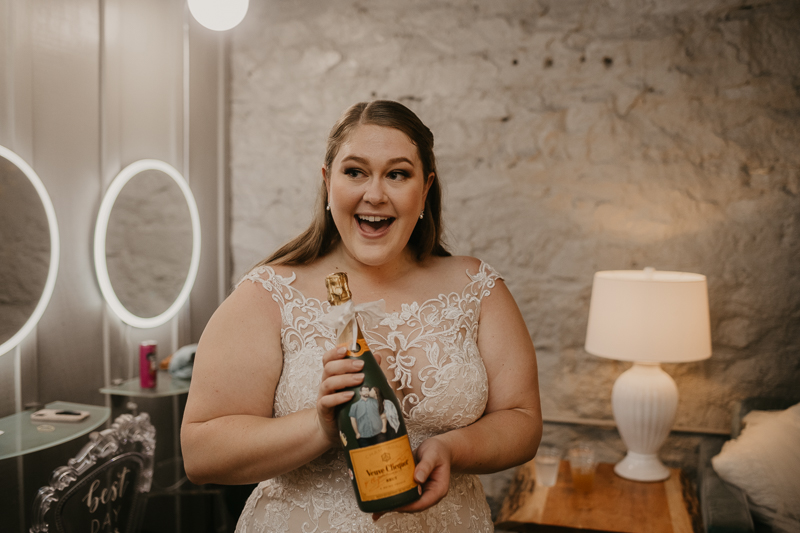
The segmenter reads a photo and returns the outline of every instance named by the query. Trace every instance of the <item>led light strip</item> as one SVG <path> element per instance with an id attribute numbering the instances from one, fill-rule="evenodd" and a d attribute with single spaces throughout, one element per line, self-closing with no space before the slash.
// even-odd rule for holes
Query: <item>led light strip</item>
<path id="1" fill-rule="evenodd" d="M 56 281 L 60 256 L 60 241 L 57 221 L 53 205 L 44 185 L 32 168 L 19 156 L 7 148 L 0 146 L 0 156 L 8 160 L 19 168 L 30 181 L 36 190 L 42 202 L 47 217 L 50 234 L 50 263 L 47 277 L 41 297 L 32 314 L 20 330 L 0 346 L 0 355 L 5 354 L 18 345 L 34 328 L 43 314 L 51 298 Z"/>
<path id="2" fill-rule="evenodd" d="M 105 195 L 99 209 L 94 236 L 94 260 L 96 272 L 101 291 L 108 305 L 119 318 L 131 326 L 144 329 L 160 326 L 176 315 L 188 298 L 197 275 L 200 260 L 201 232 L 199 214 L 191 189 L 185 179 L 175 168 L 160 160 L 145 159 L 137 161 L 127 166 L 114 178 Z M 159 315 L 149 318 L 140 317 L 131 313 L 120 301 L 112 287 L 106 263 L 106 240 L 108 225 L 112 208 L 120 192 L 130 179 L 139 173 L 147 170 L 159 170 L 171 177 L 180 188 L 188 205 L 192 224 L 193 241 L 191 261 L 187 278 L 177 298 L 168 309 Z"/>

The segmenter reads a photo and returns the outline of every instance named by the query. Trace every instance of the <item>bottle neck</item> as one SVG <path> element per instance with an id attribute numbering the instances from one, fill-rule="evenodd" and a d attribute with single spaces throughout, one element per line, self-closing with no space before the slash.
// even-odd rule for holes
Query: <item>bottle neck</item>
<path id="1" fill-rule="evenodd" d="M 326 286 L 328 293 L 328 300 L 331 305 L 340 305 L 349 301 L 352 297 L 348 284 L 347 274 L 343 272 L 336 272 L 326 276 Z"/>

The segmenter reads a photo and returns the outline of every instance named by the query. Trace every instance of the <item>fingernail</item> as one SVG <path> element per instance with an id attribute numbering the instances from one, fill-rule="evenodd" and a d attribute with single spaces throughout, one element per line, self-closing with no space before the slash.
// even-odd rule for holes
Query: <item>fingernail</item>
<path id="1" fill-rule="evenodd" d="M 343 346 L 337 348 L 337 352 L 339 355 L 343 355 L 347 352 L 347 348 Z"/>
<path id="2" fill-rule="evenodd" d="M 364 361 L 362 360 L 354 360 L 353 363 L 354 368 L 359 369 L 361 369 L 364 365 Z"/>

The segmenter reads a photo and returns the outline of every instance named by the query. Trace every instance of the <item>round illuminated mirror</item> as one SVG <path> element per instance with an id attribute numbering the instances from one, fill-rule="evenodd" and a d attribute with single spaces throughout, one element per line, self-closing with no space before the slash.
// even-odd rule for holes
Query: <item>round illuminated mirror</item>
<path id="1" fill-rule="evenodd" d="M 0 355 L 8 352 L 20 343 L 37 324 L 48 304 L 55 285 L 59 260 L 59 239 L 57 223 L 52 203 L 41 180 L 29 165 L 13 151 L 0 146 Z"/>
<path id="2" fill-rule="evenodd" d="M 95 266 L 101 290 L 109 306 L 124 322 L 139 328 L 147 328 L 159 326 L 175 316 L 188 297 L 196 277 L 200 255 L 200 225 L 197 207 L 190 188 L 180 173 L 169 164 L 156 160 L 140 160 L 123 169 L 112 182 L 101 204 L 95 229 L 94 252 Z"/>

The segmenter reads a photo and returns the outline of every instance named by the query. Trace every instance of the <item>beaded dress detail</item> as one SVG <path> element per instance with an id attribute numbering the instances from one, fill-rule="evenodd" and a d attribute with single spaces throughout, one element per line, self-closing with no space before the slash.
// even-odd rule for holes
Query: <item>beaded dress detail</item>
<path id="1" fill-rule="evenodd" d="M 381 355 L 389 366 L 388 377 L 398 393 L 413 450 L 429 437 L 472 424 L 483 414 L 488 398 L 488 379 L 477 345 L 478 323 L 482 299 L 490 293 L 500 275 L 486 263 L 481 263 L 477 273 L 465 273 L 465 285 L 461 293 L 440 294 L 438 298 L 401 305 L 401 311 L 388 314 L 374 327 L 362 330 L 372 351 Z M 300 468 L 260 483 L 248 499 L 237 526 L 236 533 L 312 533 L 493 532 L 490 512 L 481 483 L 475 475 L 452 474 L 448 495 L 435 506 L 418 514 L 388 513 L 376 522 L 357 508 L 343 450 L 331 450 Z M 283 353 L 283 369 L 275 394 L 273 414 L 277 418 L 304 409 L 315 409 L 322 372 L 322 354 L 335 346 L 336 332 L 321 322 L 331 305 L 314 298 L 307 298 L 291 285 L 297 276 L 281 277 L 271 267 L 261 266 L 252 271 L 241 280 L 260 284 L 280 306 L 282 319 L 281 338 Z"/>

